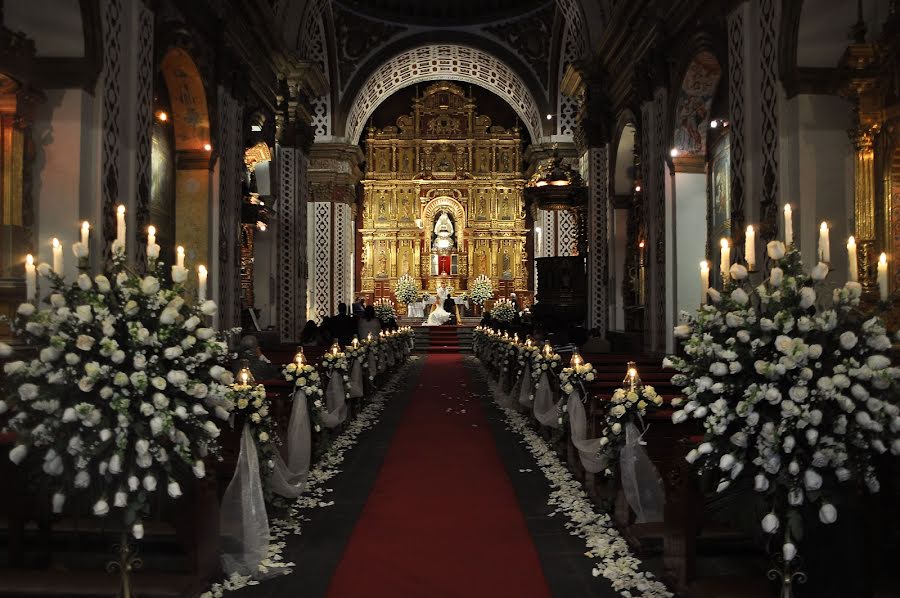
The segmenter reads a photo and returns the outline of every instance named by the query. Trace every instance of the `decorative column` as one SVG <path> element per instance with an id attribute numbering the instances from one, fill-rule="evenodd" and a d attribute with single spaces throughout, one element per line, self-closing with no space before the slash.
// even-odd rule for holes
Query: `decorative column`
<path id="1" fill-rule="evenodd" d="M 227 88 L 220 84 L 217 91 L 217 115 L 219 155 L 218 174 L 218 238 L 214 240 L 214 258 L 208 266 L 211 276 L 212 297 L 219 306 L 219 326 L 224 329 L 239 326 L 241 321 L 240 249 L 242 191 L 240 175 L 243 169 L 242 145 L 243 106 Z"/>
<path id="2" fill-rule="evenodd" d="M 359 166 L 362 162 L 363 155 L 359 147 L 345 144 L 315 144 L 311 151 L 309 173 L 311 187 L 310 208 L 306 216 L 309 228 L 307 251 L 310 258 L 307 317 L 318 321 L 336 313 L 339 302 L 352 303 L 354 295 L 356 187 L 362 176 Z"/>
<path id="3" fill-rule="evenodd" d="M 308 160 L 301 149 L 278 146 L 277 151 L 278 196 L 277 259 L 277 325 L 281 343 L 298 342 L 306 320 L 308 262 L 307 243 L 307 211 L 309 195 Z"/>

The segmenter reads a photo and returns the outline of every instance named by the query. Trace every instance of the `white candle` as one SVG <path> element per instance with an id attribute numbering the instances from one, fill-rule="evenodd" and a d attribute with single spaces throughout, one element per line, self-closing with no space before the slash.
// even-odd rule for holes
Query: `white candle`
<path id="1" fill-rule="evenodd" d="M 89 243 L 89 238 L 90 224 L 86 221 L 84 221 L 81 226 L 81 242 L 86 248 Z"/>
<path id="2" fill-rule="evenodd" d="M 25 270 L 26 294 L 26 301 L 34 301 L 36 298 L 36 269 L 34 263 L 34 257 L 29 253 L 26 257 Z"/>
<path id="3" fill-rule="evenodd" d="M 184 262 L 185 252 L 183 246 L 178 246 L 176 250 L 176 265 L 180 268 L 184 268 Z"/>
<path id="4" fill-rule="evenodd" d="M 788 202 L 784 207 L 784 238 L 785 246 L 789 249 L 793 242 L 792 212 L 792 208 Z"/>
<path id="5" fill-rule="evenodd" d="M 201 302 L 206 300 L 206 293 L 207 279 L 208 273 L 207 268 L 203 265 L 198 265 L 198 300 Z"/>
<path id="6" fill-rule="evenodd" d="M 62 250 L 62 246 L 57 238 L 52 238 L 52 259 L 53 269 L 55 273 L 62 277 L 64 276 L 64 266 Z"/>
<path id="7" fill-rule="evenodd" d="M 822 222 L 820 229 L 819 240 L 818 244 L 819 260 L 825 263 L 830 263 L 830 251 L 829 230 L 826 222 Z"/>
<path id="8" fill-rule="evenodd" d="M 724 238 L 720 240 L 721 252 L 720 268 L 723 282 L 729 279 L 731 265 L 729 241 Z"/>
<path id="9" fill-rule="evenodd" d="M 148 228 L 148 233 L 147 242 L 148 250 L 154 245 L 156 244 L 156 230 L 155 226 L 151 225 Z"/>
<path id="10" fill-rule="evenodd" d="M 879 288 L 880 300 L 883 301 L 887 301 L 888 297 L 888 270 L 887 257 L 886 253 L 881 253 L 877 267 L 877 283 Z"/>
<path id="11" fill-rule="evenodd" d="M 117 233 L 116 240 L 124 252 L 126 239 L 125 209 L 124 205 L 119 205 L 117 209 Z"/>
<path id="12" fill-rule="evenodd" d="M 709 262 L 705 260 L 700 262 L 701 299 L 701 305 L 706 303 L 709 286 Z"/>
<path id="13" fill-rule="evenodd" d="M 850 236 L 847 243 L 848 259 L 848 280 L 852 282 L 858 282 L 858 262 L 856 242 L 854 237 Z"/>
<path id="14" fill-rule="evenodd" d="M 755 255 L 756 251 L 755 246 L 755 231 L 753 226 L 748 226 L 746 231 L 745 242 L 745 259 L 748 265 L 748 270 L 755 270 Z"/>

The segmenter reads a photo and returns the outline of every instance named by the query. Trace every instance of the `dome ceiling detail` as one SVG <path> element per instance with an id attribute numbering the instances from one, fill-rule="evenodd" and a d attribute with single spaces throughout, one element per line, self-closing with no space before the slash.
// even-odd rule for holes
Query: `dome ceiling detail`
<path id="1" fill-rule="evenodd" d="M 426 25 L 432 27 L 455 27 L 482 24 L 505 19 L 529 12 L 543 5 L 553 4 L 552 0 L 455 0 L 451 2 L 444 2 L 416 0 L 341 0 L 354 11 L 369 16 L 412 25 Z"/>

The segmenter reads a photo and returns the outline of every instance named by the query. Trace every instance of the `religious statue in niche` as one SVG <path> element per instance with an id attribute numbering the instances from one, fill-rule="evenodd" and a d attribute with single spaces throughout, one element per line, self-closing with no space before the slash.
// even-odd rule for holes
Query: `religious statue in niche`
<path id="1" fill-rule="evenodd" d="M 500 212 L 501 212 L 501 219 L 506 220 L 513 220 L 511 204 L 509 193 L 503 193 L 502 196 Z"/>
<path id="2" fill-rule="evenodd" d="M 409 152 L 404 152 L 402 155 L 402 166 L 401 168 L 403 172 L 409 172 L 412 170 L 411 165 L 411 156 Z"/>
<path id="3" fill-rule="evenodd" d="M 486 198 L 484 193 L 480 193 L 478 196 L 477 203 L 476 207 L 477 219 L 482 220 L 487 220 L 489 215 L 488 213 L 489 211 Z"/>
<path id="4" fill-rule="evenodd" d="M 389 209 L 387 205 L 387 201 L 384 193 L 380 194 L 379 209 L 379 220 L 389 220 Z"/>
<path id="5" fill-rule="evenodd" d="M 433 171 L 439 173 L 451 173 L 455 172 L 455 164 L 449 151 L 442 151 L 435 155 Z"/>
<path id="6" fill-rule="evenodd" d="M 378 276 L 384 277 L 388 276 L 388 272 L 387 257 L 386 253 L 384 249 L 382 249 L 379 254 L 379 269 Z"/>
<path id="7" fill-rule="evenodd" d="M 401 276 L 410 274 L 410 249 L 407 247 L 402 250 L 400 273 Z"/>
<path id="8" fill-rule="evenodd" d="M 479 154 L 479 171 L 483 173 L 490 172 L 489 160 L 489 156 L 486 151 Z"/>
<path id="9" fill-rule="evenodd" d="M 502 263 L 502 275 L 504 280 L 511 280 L 513 277 L 511 269 L 511 261 L 508 247 L 503 250 Z"/>
<path id="10" fill-rule="evenodd" d="M 490 275 L 490 272 L 488 272 L 486 255 L 484 249 L 479 249 L 476 260 L 477 266 L 478 274 Z"/>
<path id="11" fill-rule="evenodd" d="M 510 156 L 508 151 L 504 151 L 501 153 L 500 164 L 500 172 L 510 172 L 511 170 L 510 160 Z"/>

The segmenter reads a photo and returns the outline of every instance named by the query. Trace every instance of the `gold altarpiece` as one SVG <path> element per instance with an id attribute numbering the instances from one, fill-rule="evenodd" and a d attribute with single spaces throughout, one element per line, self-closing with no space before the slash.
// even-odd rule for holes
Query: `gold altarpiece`
<path id="1" fill-rule="evenodd" d="M 370 126 L 366 139 L 367 167 L 364 182 L 363 225 L 359 232 L 362 238 L 361 279 L 363 293 L 376 297 L 391 296 L 399 277 L 408 274 L 419 281 L 420 288 L 433 292 L 441 281 L 459 291 L 469 288 L 469 281 L 484 273 L 493 279 L 495 289 L 515 290 L 523 300 L 528 297 L 530 258 L 526 253 L 526 215 L 523 201 L 524 175 L 521 169 L 521 142 L 519 129 L 492 126 L 490 117 L 477 114 L 475 98 L 453 83 L 434 83 L 414 98 L 410 114 L 399 116 L 395 125 L 379 130 Z"/>

